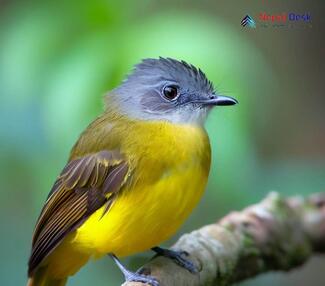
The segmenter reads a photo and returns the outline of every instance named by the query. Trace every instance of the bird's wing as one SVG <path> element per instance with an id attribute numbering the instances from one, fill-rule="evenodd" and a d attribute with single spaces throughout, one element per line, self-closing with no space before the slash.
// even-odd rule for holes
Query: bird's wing
<path id="1" fill-rule="evenodd" d="M 70 161 L 65 167 L 56 181 L 49 194 L 38 220 L 34 231 L 32 245 L 32 250 L 29 262 L 29 275 L 31 275 L 35 269 L 43 260 L 63 239 L 68 234 L 77 228 L 87 218 L 95 211 L 106 204 L 105 212 L 107 211 L 114 198 L 126 181 L 128 176 L 128 164 L 118 151 L 102 151 L 94 154 L 89 155 Z"/>

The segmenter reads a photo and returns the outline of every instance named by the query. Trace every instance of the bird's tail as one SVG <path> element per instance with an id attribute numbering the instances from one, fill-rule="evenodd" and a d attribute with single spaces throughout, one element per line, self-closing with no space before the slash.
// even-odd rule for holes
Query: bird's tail
<path id="1" fill-rule="evenodd" d="M 46 267 L 42 267 L 38 269 L 37 269 L 33 275 L 28 279 L 27 284 L 26 286 L 63 286 L 66 284 L 67 278 L 59 279 L 54 279 L 48 276 L 47 274 Z"/>

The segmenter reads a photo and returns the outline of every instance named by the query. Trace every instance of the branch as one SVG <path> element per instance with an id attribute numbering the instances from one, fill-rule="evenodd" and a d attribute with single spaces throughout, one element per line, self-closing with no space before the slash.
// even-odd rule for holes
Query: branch
<path id="1" fill-rule="evenodd" d="M 294 197 L 287 199 L 283 199 L 276 193 L 272 193 L 258 204 L 249 207 L 240 212 L 232 212 L 217 223 L 205 226 L 181 237 L 171 249 L 183 250 L 189 253 L 189 258 L 199 269 L 199 274 L 192 274 L 179 266 L 169 259 L 164 257 L 155 257 L 139 270 L 140 272 L 157 278 L 161 286 L 188 286 L 229 285 L 268 271 L 277 270 L 287 271 L 305 263 L 312 254 L 319 253 L 325 253 L 325 193 L 315 194 L 305 199 L 301 197 Z M 131 282 L 126 282 L 121 286 L 143 286 L 146 284 Z"/>

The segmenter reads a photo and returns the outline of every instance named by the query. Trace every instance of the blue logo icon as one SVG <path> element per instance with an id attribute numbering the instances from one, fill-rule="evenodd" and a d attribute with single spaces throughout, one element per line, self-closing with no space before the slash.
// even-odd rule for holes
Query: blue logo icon
<path id="1" fill-rule="evenodd" d="M 247 15 L 241 20 L 241 24 L 243 27 L 256 28 L 256 24 L 254 20 L 251 16 Z"/>

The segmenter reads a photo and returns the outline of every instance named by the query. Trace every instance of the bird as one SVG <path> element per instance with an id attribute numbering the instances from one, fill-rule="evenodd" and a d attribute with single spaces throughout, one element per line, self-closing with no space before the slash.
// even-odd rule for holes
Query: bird
<path id="1" fill-rule="evenodd" d="M 238 104 L 237 99 L 219 94 L 202 70 L 184 61 L 165 57 L 144 59 L 134 66 L 132 70 L 118 86 L 106 94 L 104 111 L 81 134 L 71 151 L 67 162 L 53 184 L 38 218 L 33 234 L 31 252 L 28 264 L 28 286 L 61 286 L 66 285 L 68 278 L 74 274 L 91 259 L 97 259 L 107 255 L 113 259 L 122 272 L 126 281 L 136 281 L 158 286 L 160 282 L 153 277 L 129 270 L 121 263 L 120 258 L 151 249 L 159 255 L 168 257 L 191 272 L 197 272 L 195 265 L 180 251 L 159 247 L 160 244 L 170 238 L 184 222 L 198 203 L 204 192 L 209 174 L 211 161 L 211 149 L 208 135 L 204 127 L 208 115 L 214 107 Z"/>

